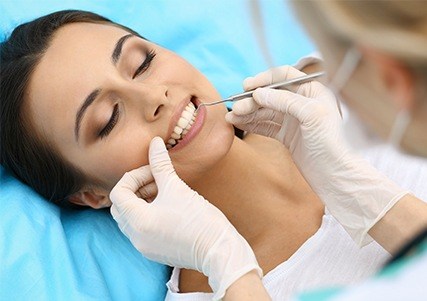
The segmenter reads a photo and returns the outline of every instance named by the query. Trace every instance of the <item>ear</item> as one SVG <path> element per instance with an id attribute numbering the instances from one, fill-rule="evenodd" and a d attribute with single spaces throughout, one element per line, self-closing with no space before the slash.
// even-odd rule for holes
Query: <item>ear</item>
<path id="1" fill-rule="evenodd" d="M 412 109 L 415 103 L 415 76 L 409 67 L 399 60 L 389 55 L 372 48 L 364 47 L 359 47 L 360 50 L 369 64 L 372 64 L 378 72 L 379 76 L 385 87 L 389 92 L 389 96 L 399 110 L 403 109 L 410 110 Z"/>
<path id="2" fill-rule="evenodd" d="M 72 195 L 68 198 L 68 201 L 74 204 L 82 206 L 87 206 L 91 207 L 95 209 L 99 209 L 103 208 L 108 207 L 112 204 L 111 203 L 109 199 L 108 194 L 101 191 L 97 191 L 92 189 L 88 190 L 84 190 L 76 193 Z"/>

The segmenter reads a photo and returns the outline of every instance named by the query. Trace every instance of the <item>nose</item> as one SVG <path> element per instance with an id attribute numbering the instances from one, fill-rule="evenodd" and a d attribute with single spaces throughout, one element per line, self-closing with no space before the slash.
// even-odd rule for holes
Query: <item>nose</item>
<path id="1" fill-rule="evenodd" d="M 168 88 L 166 85 L 156 84 L 140 84 L 134 86 L 129 93 L 128 98 L 131 105 L 140 110 L 147 121 L 153 121 L 160 117 L 161 112 L 165 107 L 168 102 Z"/>

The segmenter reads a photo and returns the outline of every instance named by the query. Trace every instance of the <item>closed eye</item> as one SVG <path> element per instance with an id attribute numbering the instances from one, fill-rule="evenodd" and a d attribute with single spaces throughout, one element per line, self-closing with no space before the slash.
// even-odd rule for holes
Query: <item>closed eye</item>
<path id="1" fill-rule="evenodd" d="M 147 54 L 145 59 L 139 67 L 137 68 L 132 77 L 132 79 L 134 79 L 138 76 L 144 72 L 149 68 L 152 61 L 156 55 L 156 53 L 154 50 L 150 50 Z"/>
<path id="2" fill-rule="evenodd" d="M 115 104 L 112 114 L 109 120 L 105 126 L 99 133 L 98 135 L 101 139 L 106 137 L 112 130 L 117 123 L 117 122 L 119 118 L 119 104 Z"/>

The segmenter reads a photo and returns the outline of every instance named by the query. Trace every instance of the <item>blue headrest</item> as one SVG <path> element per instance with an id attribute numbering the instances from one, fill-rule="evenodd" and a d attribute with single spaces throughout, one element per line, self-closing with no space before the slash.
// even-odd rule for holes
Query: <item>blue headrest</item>
<path id="1" fill-rule="evenodd" d="M 91 210 L 75 211 L 61 209 L 47 202 L 0 167 L 0 300 L 163 300 L 166 289 L 165 285 L 171 269 L 146 259 L 136 251 L 119 229 L 107 210 Z M 206 1 L 193 0 L 181 1 L 134 1 L 130 0 L 114 1 L 39 1 L 21 0 L 0 2 L 0 31 L 7 35 L 16 25 L 54 11 L 73 8 L 93 11 L 135 30 L 148 39 L 180 54 L 205 74 L 214 84 L 224 97 L 241 91 L 241 83 L 244 78 L 255 74 L 269 67 L 264 59 L 252 26 L 250 1 L 242 0 L 230 1 L 226 0 Z M 259 11 L 263 17 L 267 40 L 275 65 L 290 64 L 314 49 L 299 28 L 286 4 L 281 1 L 259 1 Z"/>

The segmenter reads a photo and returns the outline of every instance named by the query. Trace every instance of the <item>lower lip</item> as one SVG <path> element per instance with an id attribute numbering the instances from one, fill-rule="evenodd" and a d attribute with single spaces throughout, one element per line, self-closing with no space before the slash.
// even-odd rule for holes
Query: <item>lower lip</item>
<path id="1" fill-rule="evenodd" d="M 199 133 L 202 128 L 203 124 L 206 114 L 206 108 L 207 107 L 203 106 L 202 107 L 198 109 L 196 117 L 194 122 L 192 126 L 188 132 L 182 140 L 175 146 L 169 150 L 169 152 L 173 152 L 178 150 L 184 147 L 192 141 L 195 136 Z M 197 108 L 202 103 L 197 99 L 193 101 L 195 104 Z"/>

